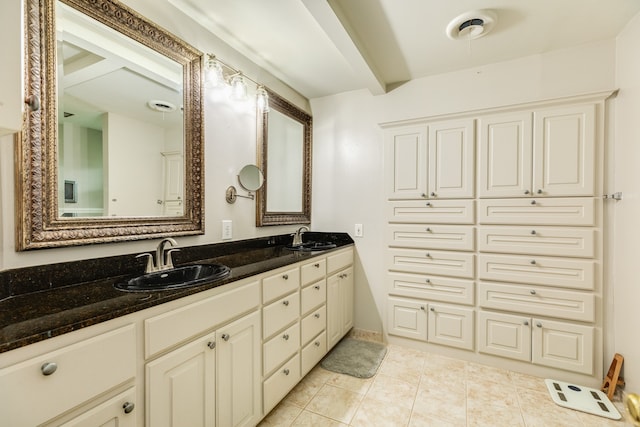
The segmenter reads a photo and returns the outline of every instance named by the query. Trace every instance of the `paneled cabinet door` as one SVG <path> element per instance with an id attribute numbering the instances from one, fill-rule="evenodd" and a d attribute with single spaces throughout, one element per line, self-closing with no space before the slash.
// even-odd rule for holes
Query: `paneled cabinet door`
<path id="1" fill-rule="evenodd" d="M 457 307 L 445 305 L 429 303 L 428 308 L 428 342 L 450 346 L 469 350 L 473 350 L 474 344 L 474 312 L 472 308 Z"/>
<path id="2" fill-rule="evenodd" d="M 427 341 L 427 324 L 426 303 L 422 301 L 402 298 L 389 297 L 387 304 L 387 327 L 389 334 Z"/>
<path id="3" fill-rule="evenodd" d="M 532 184 L 532 114 L 528 112 L 521 112 L 486 116 L 479 119 L 479 162 L 478 187 L 479 197 L 504 197 L 525 196 L 531 192 Z"/>
<path id="4" fill-rule="evenodd" d="M 593 359 L 594 347 L 594 327 L 533 318 L 532 345 L 532 361 L 538 364 L 558 368 L 590 375 L 594 373 Z"/>
<path id="5" fill-rule="evenodd" d="M 353 312 L 354 298 L 354 288 L 353 267 L 348 268 L 340 271 L 327 278 L 327 321 L 328 349 L 332 348 L 353 326 L 354 316 Z"/>
<path id="6" fill-rule="evenodd" d="M 260 341 L 261 337 L 260 312 L 255 312 L 219 329 L 216 334 L 217 350 L 217 367 L 216 371 L 217 385 L 217 427 L 254 426 L 261 418 L 261 403 L 262 399 L 261 376 L 261 348 Z"/>
<path id="7" fill-rule="evenodd" d="M 387 187 L 387 198 L 392 199 L 417 199 L 424 198 L 427 193 L 427 125 L 421 125 L 388 129 L 385 133 L 385 180 Z"/>
<path id="8" fill-rule="evenodd" d="M 473 198 L 475 193 L 475 174 L 474 155 L 475 148 L 474 119 L 466 120 L 452 120 L 429 124 L 428 158 L 428 198 Z"/>
<path id="9" fill-rule="evenodd" d="M 481 310 L 478 313 L 478 350 L 482 353 L 490 354 L 529 362 L 531 358 L 531 320 L 529 317 L 502 313 L 488 312 Z"/>
<path id="10" fill-rule="evenodd" d="M 151 362 L 146 364 L 146 426 L 151 427 L 181 427 L 186 426 L 201 427 L 212 427 L 216 426 L 215 413 L 215 386 L 216 340 L 214 335 L 205 338 L 196 340 L 177 349 Z"/>
<path id="11" fill-rule="evenodd" d="M 540 110 L 534 112 L 534 138 L 533 191 L 544 196 L 591 196 L 595 194 L 595 106 L 591 104 Z"/>

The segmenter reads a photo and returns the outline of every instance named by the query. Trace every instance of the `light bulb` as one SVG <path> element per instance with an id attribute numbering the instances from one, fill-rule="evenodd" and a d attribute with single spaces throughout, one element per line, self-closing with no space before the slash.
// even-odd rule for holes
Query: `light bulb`
<path id="1" fill-rule="evenodd" d="M 259 111 L 266 113 L 270 111 L 269 102 L 269 97 L 268 93 L 264 87 L 264 86 L 260 85 L 257 89 L 256 94 L 256 104 Z"/>
<path id="2" fill-rule="evenodd" d="M 247 87 L 241 72 L 237 74 L 237 75 L 233 76 L 230 82 L 231 88 L 231 98 L 235 100 L 240 101 L 247 99 Z"/>
<path id="3" fill-rule="evenodd" d="M 223 71 L 221 64 L 217 61 L 213 55 L 209 55 L 206 66 L 206 72 L 205 76 L 206 82 L 210 87 L 219 87 L 223 85 L 225 81 Z"/>

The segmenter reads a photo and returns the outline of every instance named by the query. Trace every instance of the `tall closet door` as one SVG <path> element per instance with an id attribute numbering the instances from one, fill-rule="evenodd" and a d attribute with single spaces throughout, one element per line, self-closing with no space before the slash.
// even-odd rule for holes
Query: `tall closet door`
<path id="1" fill-rule="evenodd" d="M 387 198 L 392 199 L 420 199 L 426 197 L 427 189 L 427 127 L 425 125 L 389 129 L 385 135 L 385 157 L 387 164 L 385 164 L 385 180 L 387 187 Z"/>
<path id="2" fill-rule="evenodd" d="M 468 120 L 446 121 L 429 124 L 429 189 L 428 198 L 473 198 L 475 194 L 475 174 L 474 155 L 475 149 L 474 143 L 475 135 L 473 118 Z"/>

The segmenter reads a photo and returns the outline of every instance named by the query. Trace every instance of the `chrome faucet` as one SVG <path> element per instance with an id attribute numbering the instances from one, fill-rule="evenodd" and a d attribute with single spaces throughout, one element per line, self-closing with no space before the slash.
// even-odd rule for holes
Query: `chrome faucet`
<path id="1" fill-rule="evenodd" d="M 155 264 L 151 253 L 143 253 L 136 256 L 136 258 L 143 257 L 147 257 L 147 262 L 145 270 L 145 274 L 151 273 L 153 272 L 166 270 L 174 268 L 171 253 L 180 250 L 172 247 L 177 246 L 177 242 L 172 238 L 165 238 L 157 245 L 155 260 Z M 172 248 L 166 250 L 165 247 L 166 243 L 170 244 Z"/>
<path id="2" fill-rule="evenodd" d="M 302 234 L 307 231 L 310 231 L 309 227 L 305 226 L 301 226 L 293 235 L 292 233 L 293 239 L 292 246 L 298 246 L 302 245 Z"/>

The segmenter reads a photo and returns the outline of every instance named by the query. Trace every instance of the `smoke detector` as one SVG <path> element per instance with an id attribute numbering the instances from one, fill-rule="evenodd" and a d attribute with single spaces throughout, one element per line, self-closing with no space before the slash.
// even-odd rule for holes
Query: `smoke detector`
<path id="1" fill-rule="evenodd" d="M 176 106 L 173 104 L 167 101 L 157 100 L 151 100 L 147 102 L 147 106 L 151 109 L 158 112 L 164 112 L 162 113 L 172 112 L 176 110 Z"/>
<path id="2" fill-rule="evenodd" d="M 446 29 L 446 33 L 449 38 L 454 40 L 463 39 L 476 39 L 485 36 L 493 28 L 497 21 L 497 15 L 492 10 L 477 10 L 462 14 L 452 20 L 448 25 Z"/>

